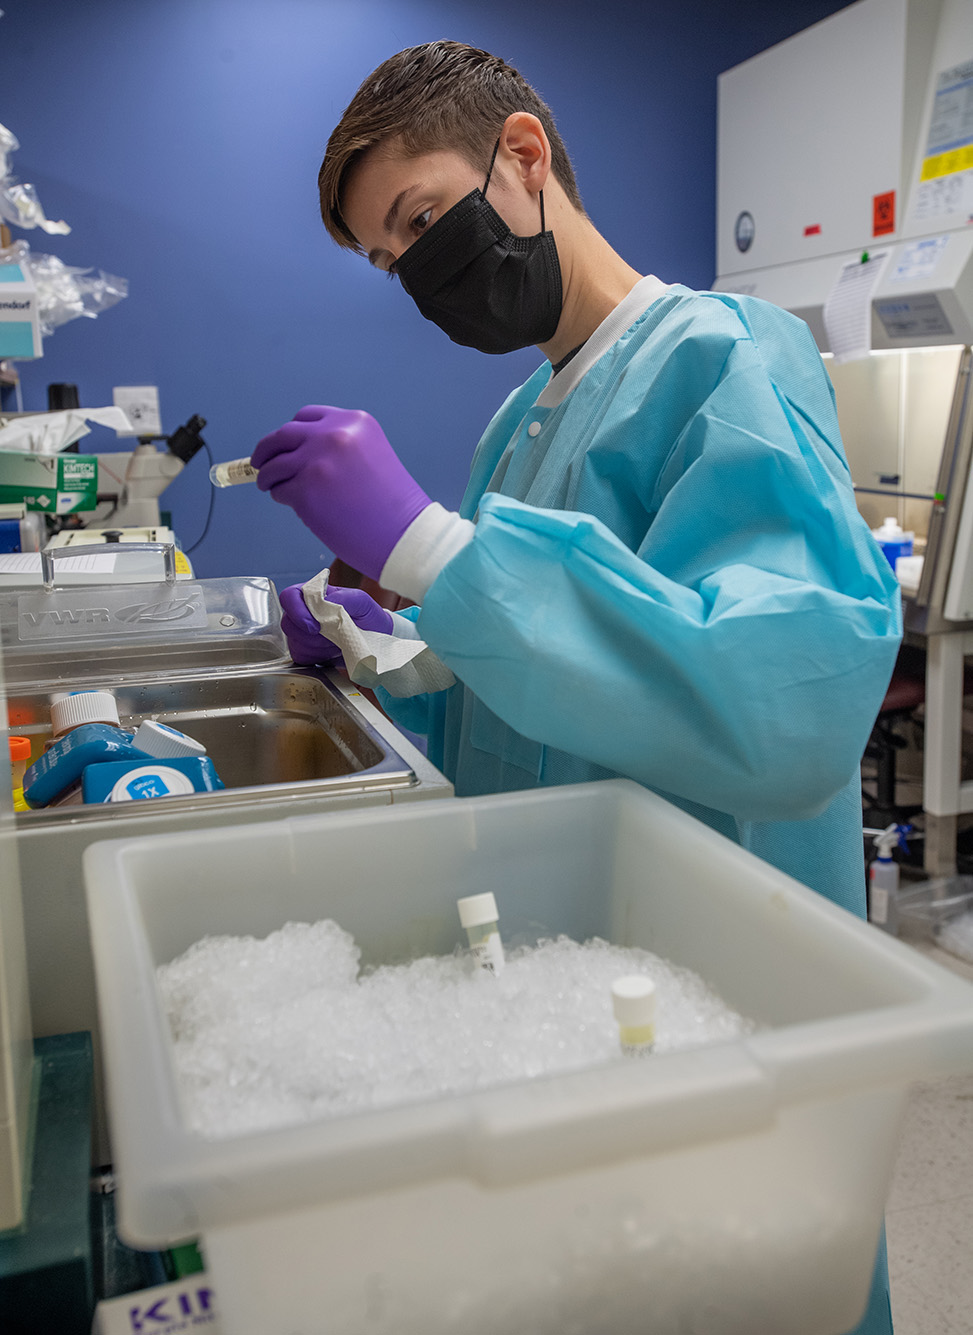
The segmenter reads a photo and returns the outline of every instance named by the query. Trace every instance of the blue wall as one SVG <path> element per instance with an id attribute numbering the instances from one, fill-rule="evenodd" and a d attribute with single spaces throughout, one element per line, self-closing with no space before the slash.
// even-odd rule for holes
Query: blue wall
<path id="1" fill-rule="evenodd" d="M 733 6 L 722 0 L 560 0 L 198 0 L 4 0 L 0 27 L 0 120 L 21 140 L 13 171 L 36 186 L 48 215 L 73 225 L 68 238 L 18 231 L 37 250 L 127 277 L 131 296 L 96 321 L 76 320 L 46 340 L 43 361 L 21 364 L 25 408 L 44 409 L 48 382 L 76 382 L 86 406 L 108 404 L 115 384 L 158 384 L 166 432 L 197 411 L 209 420 L 205 437 L 218 460 L 249 454 L 257 440 L 310 401 L 366 408 L 378 418 L 405 462 L 435 499 L 457 506 L 477 437 L 499 402 L 539 364 L 534 349 L 494 359 L 454 345 L 422 318 L 398 287 L 331 243 L 318 217 L 315 179 L 327 137 L 362 78 L 388 55 L 412 43 L 448 36 L 493 50 L 515 65 L 551 104 L 575 164 L 587 209 L 603 234 L 638 270 L 704 288 L 714 277 L 716 74 L 844 6 L 835 0 L 752 0 Z M 281 586 L 316 572 L 329 556 L 293 515 L 249 486 L 216 492 L 211 526 L 193 556 L 198 575 L 270 574 Z M 185 547 L 203 531 L 211 490 L 200 454 L 161 497 Z M 114 448 L 115 435 L 98 428 L 81 448 Z"/>

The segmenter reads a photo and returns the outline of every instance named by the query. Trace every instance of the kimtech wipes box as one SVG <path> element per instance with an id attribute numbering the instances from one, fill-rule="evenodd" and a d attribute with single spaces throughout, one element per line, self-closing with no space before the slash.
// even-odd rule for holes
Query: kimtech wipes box
<path id="1" fill-rule="evenodd" d="M 44 455 L 23 451 L 0 451 L 0 504 L 23 503 L 30 510 L 62 515 L 79 511 L 95 510 L 97 502 L 97 459 L 93 456 L 71 453 Z"/>
<path id="2" fill-rule="evenodd" d="M 207 1335 L 219 1335 L 221 1328 L 213 1293 L 205 1273 L 197 1273 L 174 1282 L 104 1300 L 98 1303 L 93 1320 L 92 1335 Z"/>
<path id="3" fill-rule="evenodd" d="M 0 251 L 0 358 L 33 359 L 43 357 L 37 293 L 29 272 L 25 266 L 11 259 L 4 261 Z"/>

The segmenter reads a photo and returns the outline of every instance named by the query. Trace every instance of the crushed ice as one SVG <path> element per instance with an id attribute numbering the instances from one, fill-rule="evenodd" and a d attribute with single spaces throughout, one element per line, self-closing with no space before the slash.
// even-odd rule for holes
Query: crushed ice
<path id="1" fill-rule="evenodd" d="M 621 975 L 645 972 L 657 988 L 657 1053 L 724 1040 L 753 1031 L 755 1025 L 730 1009 L 697 975 L 646 950 L 615 946 L 597 938 L 580 945 L 564 936 L 507 951 L 507 967 L 498 978 L 477 967 L 465 952 L 363 971 L 354 939 L 333 921 L 289 923 L 263 940 L 247 937 L 208 937 L 156 971 L 174 1042 L 177 1073 L 190 1127 L 211 1138 L 498 1085 L 622 1060 L 610 997 L 611 983 Z"/>

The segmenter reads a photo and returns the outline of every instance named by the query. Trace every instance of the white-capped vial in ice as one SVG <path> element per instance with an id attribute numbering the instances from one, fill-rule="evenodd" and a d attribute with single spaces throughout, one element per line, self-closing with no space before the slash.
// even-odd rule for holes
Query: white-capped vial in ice
<path id="1" fill-rule="evenodd" d="M 467 934 L 471 953 L 481 967 L 495 975 L 501 972 L 506 962 L 498 929 L 498 911 L 494 895 L 488 892 L 459 899 L 457 903 L 461 922 Z"/>
<path id="2" fill-rule="evenodd" d="M 219 487 L 231 486 L 255 481 L 259 472 L 251 464 L 249 458 L 241 458 L 231 461 L 215 464 L 210 469 L 210 479 L 213 485 Z"/>
<path id="3" fill-rule="evenodd" d="M 614 1016 L 618 1024 L 620 1045 L 623 1053 L 628 1056 L 649 1055 L 653 1050 L 655 1039 L 655 985 L 651 979 L 643 975 L 631 975 L 617 979 L 612 985 L 611 991 Z"/>

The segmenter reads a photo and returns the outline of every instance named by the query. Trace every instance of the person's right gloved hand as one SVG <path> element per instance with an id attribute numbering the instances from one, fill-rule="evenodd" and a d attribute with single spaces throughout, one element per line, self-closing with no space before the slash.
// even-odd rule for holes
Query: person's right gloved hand
<path id="1" fill-rule="evenodd" d="M 363 411 L 346 410 L 326 405 L 307 405 L 292 420 L 260 440 L 251 455 L 251 465 L 258 470 L 257 488 L 269 492 L 275 501 L 290 506 L 332 553 L 364 574 L 378 581 L 388 558 L 406 529 L 432 502 L 405 468 L 376 420 Z"/>
<path id="2" fill-rule="evenodd" d="M 286 637 L 293 661 L 299 664 L 328 664 L 338 661 L 342 656 L 340 648 L 320 633 L 318 623 L 307 608 L 302 595 L 302 585 L 287 586 L 279 595 L 283 612 L 281 627 Z M 394 624 L 391 614 L 361 589 L 328 586 L 326 599 L 345 608 L 359 629 L 392 634 Z"/>

